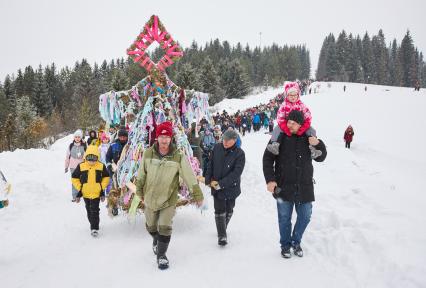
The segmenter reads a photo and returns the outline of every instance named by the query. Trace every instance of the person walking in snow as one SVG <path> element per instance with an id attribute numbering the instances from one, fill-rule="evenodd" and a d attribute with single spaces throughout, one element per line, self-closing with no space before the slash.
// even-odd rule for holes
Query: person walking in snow
<path id="1" fill-rule="evenodd" d="M 101 162 L 106 165 L 106 155 L 108 151 L 110 146 L 111 146 L 110 142 L 110 138 L 108 134 L 104 132 L 105 133 L 102 133 L 100 137 L 101 143 L 101 144 L 98 149 L 99 149 L 100 157 L 100 162 Z"/>
<path id="2" fill-rule="evenodd" d="M 98 236 L 99 226 L 99 207 L 100 201 L 104 202 L 105 199 L 104 192 L 109 182 L 109 174 L 104 164 L 99 161 L 100 156 L 98 148 L 94 145 L 89 145 L 84 156 L 84 161 L 78 165 L 72 174 L 72 183 L 74 187 L 78 192 L 76 200 L 76 204 L 80 202 L 80 198 L 83 197 L 85 204 L 88 218 L 90 225 L 91 234 L 94 238 Z"/>
<path id="3" fill-rule="evenodd" d="M 219 143 L 214 146 L 207 169 L 205 176 L 205 184 L 211 187 L 211 192 L 214 200 L 215 218 L 218 240 L 218 245 L 223 246 L 227 245 L 228 241 L 227 236 L 227 227 L 233 214 L 236 199 L 241 193 L 241 176 L 243 172 L 245 164 L 245 152 L 236 144 L 239 136 L 235 130 L 227 130 L 223 135 L 223 143 Z"/>
<path id="4" fill-rule="evenodd" d="M 4 175 L 0 169 L 0 209 L 7 207 L 9 205 L 8 194 L 10 194 L 11 190 L 11 185 L 6 179 Z"/>
<path id="5" fill-rule="evenodd" d="M 117 132 L 118 139 L 109 147 L 105 157 L 107 169 L 112 179 L 111 180 L 115 179 L 115 173 L 117 169 L 117 165 L 123 151 L 124 147 L 127 143 L 128 139 L 128 131 L 122 128 Z M 110 205 L 113 207 L 109 207 L 112 215 L 117 217 L 118 213 L 118 207 L 115 205 Z M 107 192 L 109 192 L 111 185 L 110 185 Z"/>
<path id="6" fill-rule="evenodd" d="M 313 171 L 312 160 L 309 145 L 315 146 L 322 154 L 313 160 L 320 162 L 324 161 L 327 155 L 325 144 L 320 140 L 313 136 L 308 136 L 306 132 L 300 135 L 298 132 L 303 125 L 305 120 L 302 111 L 294 110 L 289 113 L 286 127 L 282 136 L 278 141 L 280 142 L 279 154 L 275 155 L 266 148 L 263 157 L 263 171 L 267 186 L 267 191 L 271 192 L 277 200 L 278 219 L 280 236 L 281 252 L 282 257 L 287 258 L 291 257 L 291 248 L 293 249 L 293 253 L 299 257 L 303 257 L 303 251 L 301 247 L 301 241 L 305 230 L 309 224 L 312 212 L 312 202 L 315 201 L 313 181 Z M 292 231 L 292 214 L 294 207 L 297 214 L 295 226 Z"/>
<path id="7" fill-rule="evenodd" d="M 353 140 L 354 132 L 354 131 L 351 125 L 349 125 L 345 131 L 344 135 L 345 147 L 346 148 L 350 149 L 350 145 Z"/>
<path id="8" fill-rule="evenodd" d="M 300 92 L 299 85 L 295 82 L 289 82 L 284 86 L 285 92 L 285 99 L 278 111 L 277 118 L 277 125 L 272 132 L 270 143 L 267 148 L 272 154 L 278 155 L 279 148 L 279 144 L 278 139 L 286 129 L 287 125 L 287 118 L 290 112 L 294 110 L 297 110 L 302 112 L 304 116 L 304 123 L 298 131 L 298 135 L 305 133 L 309 136 L 313 136 L 316 137 L 316 131 L 311 126 L 312 117 L 309 109 L 300 99 Z M 314 158 L 319 156 L 320 152 L 312 147 L 310 147 L 311 151 L 311 157 Z"/>
<path id="9" fill-rule="evenodd" d="M 95 130 L 91 130 L 89 133 L 89 138 L 87 140 L 87 145 L 97 145 L 97 140 L 98 140 L 96 131 Z"/>
<path id="10" fill-rule="evenodd" d="M 202 162 L 203 176 L 204 178 L 207 171 L 208 164 L 210 160 L 211 151 L 212 151 L 214 146 L 216 143 L 213 133 L 208 126 L 206 128 L 201 138 L 201 143 L 200 143 L 202 151 Z"/>
<path id="11" fill-rule="evenodd" d="M 85 159 L 83 159 L 87 146 L 83 139 L 83 131 L 79 129 L 75 131 L 74 136 L 73 142 L 69 146 L 66 154 L 65 163 L 65 173 L 71 172 L 71 176 L 77 166 Z M 75 202 L 78 192 L 72 185 L 72 201 Z"/>
<path id="12" fill-rule="evenodd" d="M 153 239 L 153 252 L 156 254 L 158 269 L 167 269 L 169 266 L 169 261 L 166 255 L 170 241 L 172 232 L 172 221 L 176 211 L 176 206 L 178 198 L 178 192 L 180 188 L 179 182 L 179 178 L 182 178 L 189 190 L 196 205 L 200 208 L 203 202 L 203 194 L 186 156 L 172 143 L 173 131 L 172 123 L 167 121 L 157 126 L 156 131 L 156 137 L 157 141 L 151 147 L 144 151 L 138 173 L 136 185 L 136 193 L 142 200 L 144 204 L 144 211 L 146 222 L 146 228 Z"/>

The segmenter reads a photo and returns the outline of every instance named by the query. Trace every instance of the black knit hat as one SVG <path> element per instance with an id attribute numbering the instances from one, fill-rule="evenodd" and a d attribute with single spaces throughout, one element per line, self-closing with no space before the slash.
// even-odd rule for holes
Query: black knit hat
<path id="1" fill-rule="evenodd" d="M 305 121 L 304 116 L 302 112 L 298 110 L 292 110 L 289 114 L 287 118 L 287 121 L 291 120 L 299 124 L 299 125 L 303 125 L 304 121 Z"/>

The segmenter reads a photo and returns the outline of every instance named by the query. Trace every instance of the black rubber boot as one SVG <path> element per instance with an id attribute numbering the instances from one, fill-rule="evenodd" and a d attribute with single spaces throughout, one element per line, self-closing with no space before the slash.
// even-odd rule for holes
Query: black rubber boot
<path id="1" fill-rule="evenodd" d="M 157 250 L 157 261 L 158 267 L 160 270 L 164 270 L 169 268 L 169 261 L 167 257 L 166 258 L 166 254 L 169 244 L 170 240 L 170 236 L 168 236 L 158 235 Z"/>
<path id="2" fill-rule="evenodd" d="M 150 232 L 151 237 L 152 235 L 153 241 L 152 248 L 155 255 L 157 255 L 158 243 L 158 233 L 156 232 Z"/>
<path id="3" fill-rule="evenodd" d="M 221 213 L 223 214 L 215 214 L 215 218 L 217 230 L 218 238 L 218 245 L 223 246 L 227 245 L 226 223 L 226 213 Z"/>
<path id="4" fill-rule="evenodd" d="M 226 213 L 226 227 L 227 227 L 229 223 L 231 218 L 232 218 L 233 212 L 229 213 Z"/>

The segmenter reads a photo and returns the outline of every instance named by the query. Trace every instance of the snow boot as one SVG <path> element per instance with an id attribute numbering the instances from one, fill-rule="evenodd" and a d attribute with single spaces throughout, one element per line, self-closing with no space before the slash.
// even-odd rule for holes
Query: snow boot
<path id="1" fill-rule="evenodd" d="M 116 206 L 112 208 L 111 212 L 113 216 L 117 216 L 118 214 L 118 206 L 117 208 Z"/>
<path id="2" fill-rule="evenodd" d="M 279 154 L 279 150 L 280 144 L 279 142 L 272 142 L 272 143 L 267 145 L 267 150 L 272 153 L 272 154 L 277 155 Z"/>
<path id="3" fill-rule="evenodd" d="M 292 248 L 293 248 L 293 252 L 296 256 L 301 257 L 303 257 L 303 251 L 300 245 L 301 244 L 294 244 Z"/>
<path id="4" fill-rule="evenodd" d="M 233 212 L 229 213 L 226 213 L 226 229 L 229 223 L 231 218 L 232 218 Z"/>
<path id="5" fill-rule="evenodd" d="M 165 254 L 167 251 L 169 243 L 158 241 L 157 248 L 157 261 L 158 267 L 160 270 L 164 270 L 169 268 L 169 261 Z"/>
<path id="6" fill-rule="evenodd" d="M 218 245 L 223 246 L 227 245 L 226 223 L 226 213 L 223 213 L 219 214 L 215 214 L 215 218 L 217 230 L 218 240 Z"/>
<path id="7" fill-rule="evenodd" d="M 91 230 L 91 235 L 92 237 L 97 238 L 99 234 L 98 231 L 99 230 Z"/>
<path id="8" fill-rule="evenodd" d="M 282 248 L 281 250 L 281 254 L 283 258 L 291 258 L 291 254 L 290 247 L 288 248 Z"/>
<path id="9" fill-rule="evenodd" d="M 150 232 L 150 233 L 153 238 L 153 240 L 152 249 L 155 255 L 157 255 L 158 249 L 158 233 L 156 232 Z"/>

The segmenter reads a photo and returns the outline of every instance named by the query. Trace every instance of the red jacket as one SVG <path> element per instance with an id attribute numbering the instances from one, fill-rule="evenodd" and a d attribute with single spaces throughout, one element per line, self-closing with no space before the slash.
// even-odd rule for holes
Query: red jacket
<path id="1" fill-rule="evenodd" d="M 354 134 L 353 129 L 351 128 L 347 128 L 344 134 L 344 138 L 345 142 L 352 142 Z"/>

